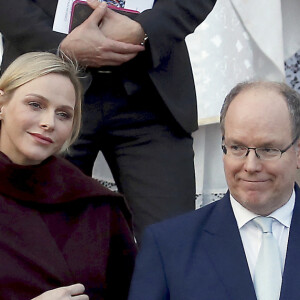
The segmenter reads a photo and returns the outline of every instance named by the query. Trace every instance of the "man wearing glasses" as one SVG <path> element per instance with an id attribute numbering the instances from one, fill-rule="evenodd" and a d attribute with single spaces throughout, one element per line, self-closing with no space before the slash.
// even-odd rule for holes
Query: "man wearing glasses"
<path id="1" fill-rule="evenodd" d="M 226 98 L 221 111 L 222 144 L 224 168 L 229 190 L 223 199 L 191 213 L 150 226 L 145 233 L 133 278 L 129 300 L 168 300 L 177 299 L 192 300 L 196 299 L 209 300 L 231 299 L 236 300 L 257 300 L 299 299 L 300 259 L 300 190 L 295 182 L 297 170 L 300 166 L 300 95 L 283 83 L 267 82 L 246 82 L 235 86 Z"/>

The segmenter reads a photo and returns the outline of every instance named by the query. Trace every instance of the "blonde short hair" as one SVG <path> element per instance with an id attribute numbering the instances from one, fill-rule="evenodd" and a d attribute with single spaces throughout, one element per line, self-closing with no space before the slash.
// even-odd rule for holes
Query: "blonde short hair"
<path id="1" fill-rule="evenodd" d="M 62 58 L 51 53 L 45 52 L 29 52 L 18 57 L 4 72 L 0 79 L 0 88 L 4 93 L 3 101 L 8 101 L 16 89 L 34 79 L 53 73 L 63 75 L 70 79 L 74 87 L 76 97 L 75 102 L 73 123 L 72 128 L 72 132 L 69 139 L 65 143 L 61 150 L 62 151 L 66 150 L 77 138 L 80 130 L 81 120 L 81 110 L 82 88 L 78 76 L 78 70 L 76 65 L 71 60 L 66 57 Z"/>

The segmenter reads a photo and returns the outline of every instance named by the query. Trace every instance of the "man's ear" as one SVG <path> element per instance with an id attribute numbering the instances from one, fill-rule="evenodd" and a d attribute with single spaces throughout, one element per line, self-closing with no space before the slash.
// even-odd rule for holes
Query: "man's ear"
<path id="1" fill-rule="evenodd" d="M 296 147 L 297 161 L 297 169 L 300 169 L 300 139 L 299 137 L 296 143 Z"/>
<path id="2" fill-rule="evenodd" d="M 4 91 L 0 89 L 0 96 L 3 96 L 4 95 Z"/>

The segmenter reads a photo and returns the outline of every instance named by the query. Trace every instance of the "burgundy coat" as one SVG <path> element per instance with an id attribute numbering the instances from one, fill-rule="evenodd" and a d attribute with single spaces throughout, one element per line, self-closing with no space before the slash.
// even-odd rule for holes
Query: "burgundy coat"
<path id="1" fill-rule="evenodd" d="M 98 300 L 105 299 L 118 300 L 127 299 L 127 295 L 134 264 L 136 249 L 132 234 L 131 217 L 123 198 L 119 194 L 112 192 L 100 185 L 97 181 L 86 176 L 65 160 L 57 157 L 51 157 L 38 166 L 21 166 L 13 164 L 4 154 L 0 152 L 0 299 L 11 300 L 17 299 L 22 300 L 30 299 L 50 289 L 77 283 L 83 283 L 91 300 Z"/>

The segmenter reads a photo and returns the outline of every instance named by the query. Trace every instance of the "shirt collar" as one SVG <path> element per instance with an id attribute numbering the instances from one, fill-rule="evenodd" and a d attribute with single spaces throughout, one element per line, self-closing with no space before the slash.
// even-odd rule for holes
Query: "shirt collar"
<path id="1" fill-rule="evenodd" d="M 295 192 L 294 189 L 290 198 L 287 203 L 278 209 L 273 212 L 268 216 L 270 216 L 274 218 L 286 227 L 290 227 L 292 216 L 293 211 L 295 203 Z M 236 200 L 234 198 L 231 194 L 230 196 L 230 200 L 233 211 L 238 225 L 239 230 L 240 229 L 246 224 L 254 218 L 258 216 L 258 215 L 250 211 L 244 207 Z"/>

